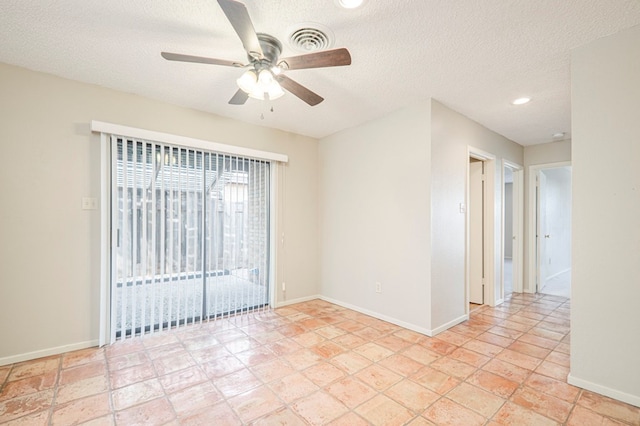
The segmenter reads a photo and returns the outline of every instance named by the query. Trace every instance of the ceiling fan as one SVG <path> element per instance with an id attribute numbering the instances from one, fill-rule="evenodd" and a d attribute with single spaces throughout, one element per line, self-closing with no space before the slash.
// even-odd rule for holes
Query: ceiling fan
<path id="1" fill-rule="evenodd" d="M 246 7 L 243 3 L 233 0 L 217 0 L 223 11 L 241 40 L 247 55 L 249 63 L 245 64 L 234 61 L 166 52 L 161 52 L 162 57 L 168 60 L 228 66 L 248 69 L 237 81 L 239 88 L 228 104 L 243 105 L 249 97 L 264 100 L 271 100 L 276 99 L 284 94 L 283 88 L 290 92 L 311 106 L 315 106 L 325 99 L 286 76 L 282 71 L 291 70 L 351 65 L 351 57 L 349 51 L 345 48 L 341 48 L 285 58 L 278 58 L 282 50 L 282 45 L 278 39 L 268 34 L 262 33 L 256 33 Z"/>

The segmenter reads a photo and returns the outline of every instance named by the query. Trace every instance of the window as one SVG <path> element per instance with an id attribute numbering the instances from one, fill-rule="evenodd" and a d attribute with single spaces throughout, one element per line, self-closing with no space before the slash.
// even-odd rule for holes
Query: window
<path id="1" fill-rule="evenodd" d="M 188 324 L 267 306 L 269 302 L 270 161 L 261 160 L 121 136 L 111 136 L 111 225 L 112 229 L 111 274 L 111 340 Z"/>

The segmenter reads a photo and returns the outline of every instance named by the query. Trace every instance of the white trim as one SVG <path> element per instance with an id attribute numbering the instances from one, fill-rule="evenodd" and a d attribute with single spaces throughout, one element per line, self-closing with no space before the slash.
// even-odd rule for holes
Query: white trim
<path id="1" fill-rule="evenodd" d="M 110 338 L 110 272 L 111 270 L 110 265 L 111 239 L 110 232 L 111 222 L 110 183 L 111 185 L 110 172 L 111 167 L 110 160 L 110 137 L 104 133 L 100 134 L 101 144 L 101 181 L 100 186 L 101 190 L 100 207 L 100 289 L 99 334 L 98 342 L 99 346 L 103 346 L 109 342 Z"/>
<path id="2" fill-rule="evenodd" d="M 277 302 L 274 306 L 275 308 L 279 308 L 299 303 L 311 301 L 311 300 L 322 299 L 322 296 L 318 295 L 311 295 L 313 296 L 309 296 L 290 300 Z"/>
<path id="3" fill-rule="evenodd" d="M 283 154 L 275 153 L 237 146 L 224 144 L 215 142 L 166 133 L 142 129 L 93 120 L 90 125 L 93 132 L 98 132 L 141 139 L 151 141 L 160 142 L 192 148 L 197 148 L 210 151 L 252 158 L 282 162 L 288 162 L 288 156 Z"/>
<path id="4" fill-rule="evenodd" d="M 31 360 L 48 356 L 57 355 L 69 352 L 98 346 L 98 340 L 92 340 L 83 342 L 44 349 L 22 354 L 14 355 L 8 357 L 0 358 L 0 366 Z"/>
<path id="5" fill-rule="evenodd" d="M 500 274 L 501 278 L 500 283 L 501 287 L 500 294 L 501 299 L 496 301 L 496 305 L 500 304 L 504 302 L 504 283 L 505 279 L 504 270 L 504 258 L 505 212 L 506 207 L 504 187 L 505 183 L 504 169 L 508 167 L 513 170 L 513 185 L 512 202 L 515 206 L 513 217 L 513 223 L 515 239 L 512 246 L 512 272 L 513 278 L 512 287 L 512 291 L 519 293 L 523 291 L 524 241 L 524 169 L 522 165 L 503 159 L 502 163 L 501 180 L 502 178 L 501 225 Z"/>
<path id="6" fill-rule="evenodd" d="M 469 318 L 469 314 L 465 314 L 441 326 L 435 328 L 435 329 L 431 330 L 431 334 L 429 336 L 433 337 L 440 333 L 445 331 L 452 327 L 461 323 L 468 320 Z"/>
<path id="7" fill-rule="evenodd" d="M 573 374 L 569 373 L 567 378 L 567 382 L 572 385 L 618 400 L 635 406 L 640 408 L 640 396 L 630 394 L 585 380 L 574 376 Z"/>
<path id="8" fill-rule="evenodd" d="M 554 278 L 571 271 L 571 268 L 567 268 L 561 271 L 551 275 L 547 277 L 547 281 Z"/>
<path id="9" fill-rule="evenodd" d="M 413 324 L 384 315 L 347 303 L 343 302 L 321 295 L 318 297 L 322 300 L 347 308 L 364 314 L 399 326 L 425 335 L 429 337 L 433 337 L 433 332 L 431 330 L 414 325 Z"/>

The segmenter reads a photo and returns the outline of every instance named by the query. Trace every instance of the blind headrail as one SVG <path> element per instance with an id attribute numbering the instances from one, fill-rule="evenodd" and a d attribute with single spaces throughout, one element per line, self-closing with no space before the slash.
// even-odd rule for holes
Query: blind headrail
<path id="1" fill-rule="evenodd" d="M 114 135 L 165 143 L 192 148 L 202 149 L 207 151 L 240 156 L 257 159 L 274 161 L 288 163 L 288 155 L 225 144 L 194 138 L 121 125 L 99 121 L 91 120 L 91 131 L 110 135 Z"/>

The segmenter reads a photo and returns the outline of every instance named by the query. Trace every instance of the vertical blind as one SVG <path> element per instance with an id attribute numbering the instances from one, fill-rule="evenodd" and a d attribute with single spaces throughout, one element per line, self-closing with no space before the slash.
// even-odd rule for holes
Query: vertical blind
<path id="1" fill-rule="evenodd" d="M 111 340 L 157 331 L 267 307 L 269 298 L 269 193 L 270 163 L 266 161 L 111 135 L 112 184 L 111 327 Z"/>

